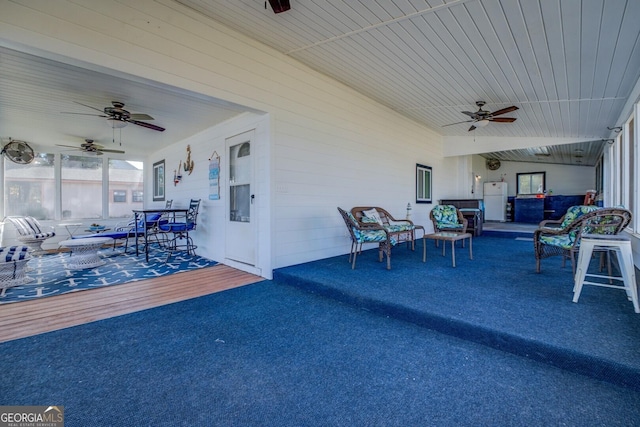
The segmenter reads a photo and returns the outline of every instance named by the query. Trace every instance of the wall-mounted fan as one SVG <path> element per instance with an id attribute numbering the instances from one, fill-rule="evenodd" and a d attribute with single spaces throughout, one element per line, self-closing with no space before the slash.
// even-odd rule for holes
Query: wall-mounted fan
<path id="1" fill-rule="evenodd" d="M 101 145 L 95 144 L 94 140 L 90 139 L 85 139 L 85 142 L 78 146 L 64 145 L 56 144 L 62 147 L 72 148 L 79 151 L 96 155 L 101 155 L 106 152 L 109 153 L 117 153 L 124 154 L 125 152 L 121 150 L 106 149 Z"/>
<path id="2" fill-rule="evenodd" d="M 34 151 L 25 141 L 11 140 L 10 138 L 10 142 L 5 145 L 2 149 L 0 153 L 6 156 L 10 160 L 15 163 L 20 164 L 27 164 L 31 163 L 34 159 Z"/>
<path id="3" fill-rule="evenodd" d="M 478 128 L 486 126 L 489 122 L 508 123 L 514 122 L 517 118 L 505 117 L 494 117 L 496 116 L 508 113 L 519 109 L 518 107 L 512 106 L 492 112 L 481 109 L 486 103 L 483 101 L 477 101 L 476 104 L 480 109 L 476 112 L 462 111 L 462 113 L 471 117 L 471 120 L 453 123 L 442 126 L 444 127 L 464 123 L 473 123 L 467 131 L 472 131 Z"/>
<path id="4" fill-rule="evenodd" d="M 70 114 L 87 115 L 106 118 L 113 128 L 120 128 L 125 126 L 130 123 L 157 131 L 163 131 L 166 129 L 164 128 L 144 121 L 156 120 L 148 114 L 140 113 L 131 113 L 124 109 L 125 104 L 118 101 L 112 101 L 112 106 L 101 109 L 74 101 L 76 103 L 85 107 L 98 111 L 103 114 L 78 113 L 74 112 L 61 112 L 64 114 Z"/>
<path id="5" fill-rule="evenodd" d="M 284 12 L 290 9 L 290 1 L 288 0 L 268 0 L 273 10 L 276 14 Z M 266 8 L 266 0 L 265 2 L 265 10 Z"/>

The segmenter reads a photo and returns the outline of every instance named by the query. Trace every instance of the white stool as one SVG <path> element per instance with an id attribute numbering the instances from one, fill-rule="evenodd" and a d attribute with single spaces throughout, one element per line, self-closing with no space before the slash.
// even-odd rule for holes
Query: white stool
<path id="1" fill-rule="evenodd" d="M 579 302 L 578 301 L 583 285 L 591 285 L 625 290 L 628 298 L 633 304 L 635 313 L 640 313 L 639 303 L 631 245 L 629 238 L 621 235 L 607 235 L 583 234 L 580 243 L 580 248 L 575 279 L 573 303 Z M 622 276 L 616 276 L 592 274 L 587 274 L 588 269 L 593 251 L 615 251 Z M 584 280 L 588 277 L 607 279 L 613 279 L 624 282 L 621 284 L 591 282 Z"/>

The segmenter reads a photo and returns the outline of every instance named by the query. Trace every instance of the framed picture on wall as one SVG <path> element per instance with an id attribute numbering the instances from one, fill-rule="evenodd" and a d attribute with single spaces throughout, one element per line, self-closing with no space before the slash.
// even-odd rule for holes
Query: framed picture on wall
<path id="1" fill-rule="evenodd" d="M 416 203 L 432 203 L 432 167 L 423 165 L 420 164 L 416 164 Z"/>
<path id="2" fill-rule="evenodd" d="M 165 161 L 161 160 L 153 164 L 153 201 L 165 201 Z"/>

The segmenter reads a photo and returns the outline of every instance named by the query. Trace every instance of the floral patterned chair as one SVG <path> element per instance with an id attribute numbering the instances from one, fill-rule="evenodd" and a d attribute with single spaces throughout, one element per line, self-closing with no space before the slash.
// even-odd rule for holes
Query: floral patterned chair
<path id="1" fill-rule="evenodd" d="M 430 218 L 433 224 L 434 232 L 447 232 L 445 231 L 454 232 L 465 233 L 467 230 L 468 223 L 461 211 L 453 205 L 437 205 L 430 211 Z"/>
<path id="2" fill-rule="evenodd" d="M 358 222 L 366 224 L 377 224 L 383 227 L 389 234 L 393 238 L 400 242 L 407 242 L 411 244 L 411 250 L 415 249 L 415 231 L 420 230 L 424 231 L 424 227 L 414 224 L 411 220 L 405 219 L 396 219 L 387 211 L 380 207 L 364 207 L 355 207 L 351 209 L 351 214 L 355 217 Z"/>
<path id="3" fill-rule="evenodd" d="M 379 261 L 383 262 L 383 255 L 386 254 L 387 258 L 387 269 L 391 269 L 391 248 L 398 243 L 397 239 L 391 236 L 389 232 L 382 226 L 376 222 L 364 223 L 358 221 L 351 212 L 348 212 L 338 207 L 338 210 L 341 215 L 350 234 L 352 244 L 349 258 L 349 262 L 352 263 L 352 269 L 355 269 L 357 254 L 361 252 L 363 243 L 377 243 L 379 248 Z"/>
<path id="4" fill-rule="evenodd" d="M 575 254 L 579 251 L 581 235 L 586 233 L 614 235 L 619 233 L 627 227 L 632 217 L 631 212 L 623 208 L 601 208 L 591 205 L 582 205 L 569 208 L 558 227 L 548 227 L 549 222 L 543 221 L 538 229 L 534 231 L 534 249 L 536 261 L 536 272 L 540 272 L 542 259 L 557 255 L 563 256 L 563 268 L 567 259 L 571 259 L 572 269 L 575 274 Z"/>

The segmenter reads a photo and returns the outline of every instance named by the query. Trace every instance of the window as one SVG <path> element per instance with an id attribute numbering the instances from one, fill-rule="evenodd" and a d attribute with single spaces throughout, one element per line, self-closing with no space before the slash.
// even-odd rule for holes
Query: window
<path id="1" fill-rule="evenodd" d="M 416 203 L 432 203 L 432 169 L 431 167 L 419 164 L 416 164 Z"/>
<path id="2" fill-rule="evenodd" d="M 113 193 L 113 202 L 116 203 L 126 203 L 126 191 L 118 190 L 114 190 Z"/>
<path id="3" fill-rule="evenodd" d="M 3 180 L 4 198 L 0 204 L 0 215 L 33 216 L 40 220 L 60 220 L 116 218 L 129 218 L 132 214 L 132 209 L 140 208 L 143 201 L 143 162 L 110 159 L 94 156 L 45 153 L 36 153 L 34 161 L 28 164 L 15 164 L 4 157 L 4 168 L 0 168 L 0 176 Z M 131 192 L 131 199 L 127 201 L 129 192 Z M 108 175 L 104 170 L 108 166 Z"/>
<path id="4" fill-rule="evenodd" d="M 108 209 L 108 218 L 126 218 L 132 216 L 132 209 L 139 209 L 143 200 L 143 163 L 113 159 L 109 159 L 108 165 L 109 183 L 109 187 L 112 194 L 110 198 Z M 131 192 L 132 197 L 130 203 L 127 199 L 127 193 Z"/>
<path id="5" fill-rule="evenodd" d="M 32 163 L 24 165 L 13 163 L 5 157 L 4 166 L 4 192 L 5 196 L 4 205 L 4 216 L 32 216 L 38 219 L 53 219 L 55 215 L 55 201 L 56 197 L 54 171 L 54 162 L 55 156 L 52 154 L 38 153 Z"/>
<path id="6" fill-rule="evenodd" d="M 90 157 L 71 155 L 61 155 L 61 178 L 62 182 L 61 204 L 63 212 L 66 212 L 65 218 L 82 219 L 95 219 L 102 218 L 102 189 L 103 185 L 102 168 L 102 159 L 97 157 Z"/>
<path id="7" fill-rule="evenodd" d="M 546 192 L 546 172 L 533 172 L 531 173 L 517 173 L 517 194 L 538 194 Z"/>

